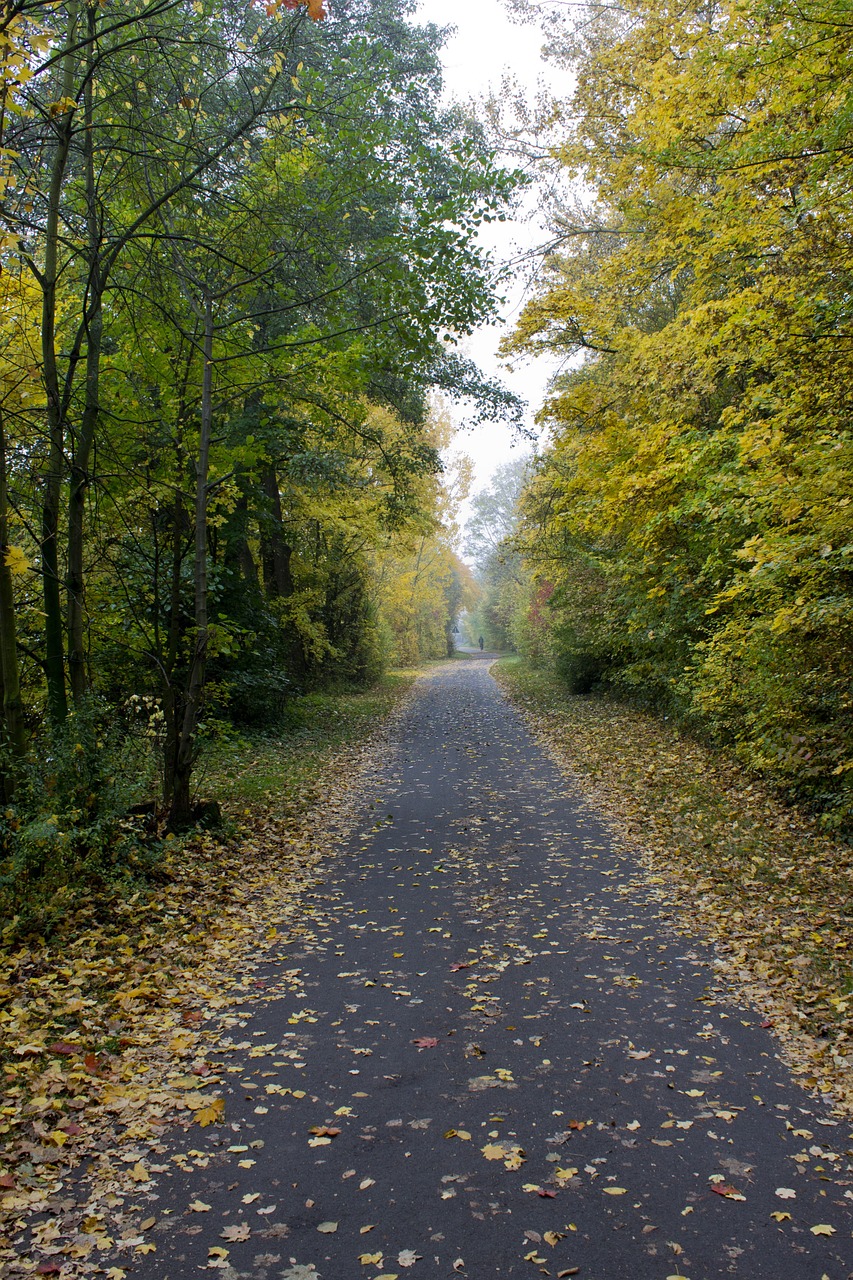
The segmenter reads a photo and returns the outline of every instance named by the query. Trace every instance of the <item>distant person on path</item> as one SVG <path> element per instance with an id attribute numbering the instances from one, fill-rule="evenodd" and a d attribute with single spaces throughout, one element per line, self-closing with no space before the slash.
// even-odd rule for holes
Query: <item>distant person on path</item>
<path id="1" fill-rule="evenodd" d="M 480 651 L 483 651 L 484 647 L 484 638 L 480 635 L 478 642 Z"/>

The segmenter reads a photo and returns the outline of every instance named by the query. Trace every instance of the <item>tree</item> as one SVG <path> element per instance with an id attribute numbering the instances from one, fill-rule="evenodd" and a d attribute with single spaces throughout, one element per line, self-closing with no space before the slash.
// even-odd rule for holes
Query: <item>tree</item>
<path id="1" fill-rule="evenodd" d="M 552 40 L 558 55 L 570 58 L 578 76 L 571 124 L 563 113 L 558 153 L 568 173 L 583 180 L 593 199 L 557 213 L 543 289 L 522 317 L 515 344 L 528 350 L 554 349 L 583 361 L 557 379 L 542 415 L 554 424 L 555 442 L 531 494 L 539 523 L 531 527 L 529 551 L 534 563 L 550 565 L 556 585 L 551 611 L 571 667 L 590 663 L 600 679 L 678 711 L 736 749 L 749 764 L 776 777 L 846 822 L 850 771 L 849 684 L 853 663 L 850 571 L 843 550 L 849 540 L 849 516 L 836 497 L 850 486 L 849 208 L 850 58 L 844 15 L 832 6 L 726 3 L 711 7 L 643 3 L 617 11 L 591 6 L 583 23 Z"/>

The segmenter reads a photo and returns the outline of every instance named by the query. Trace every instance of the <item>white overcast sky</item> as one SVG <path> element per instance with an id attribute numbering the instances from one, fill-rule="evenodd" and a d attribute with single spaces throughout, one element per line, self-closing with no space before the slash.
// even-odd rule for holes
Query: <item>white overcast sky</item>
<path id="1" fill-rule="evenodd" d="M 457 29 L 443 50 L 446 96 L 465 101 L 486 98 L 492 90 L 498 91 L 507 72 L 533 96 L 542 80 L 559 92 L 565 88 L 554 80 L 561 74 L 541 58 L 542 37 L 536 26 L 511 20 L 501 0 L 422 0 L 418 13 L 419 18 Z M 511 373 L 500 361 L 496 350 L 504 333 L 511 329 L 525 299 L 524 287 L 520 277 L 517 286 L 503 288 L 507 299 L 501 326 L 484 326 L 465 341 L 464 351 L 487 373 L 498 376 L 528 402 L 527 423 L 532 427 L 533 415 L 543 400 L 551 367 L 544 360 L 516 359 Z M 513 450 L 530 448 L 503 425 L 493 424 L 459 434 L 455 447 L 473 458 L 475 469 L 475 489 L 486 487 L 496 466 L 514 456 Z M 525 249 L 541 242 L 544 230 L 524 220 L 490 226 L 488 244 L 499 257 L 511 258 L 518 248 Z M 460 421 L 466 416 L 461 410 L 453 415 Z"/>

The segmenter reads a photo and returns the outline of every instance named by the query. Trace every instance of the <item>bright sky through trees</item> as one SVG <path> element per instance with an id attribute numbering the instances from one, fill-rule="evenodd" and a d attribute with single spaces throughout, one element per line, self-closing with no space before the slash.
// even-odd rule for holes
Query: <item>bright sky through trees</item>
<path id="1" fill-rule="evenodd" d="M 501 0 L 473 0 L 463 7 L 454 0 L 422 0 L 420 18 L 456 28 L 442 52 L 446 95 L 460 100 L 481 99 L 498 92 L 507 73 L 532 96 L 541 80 L 559 92 L 558 77 L 566 75 L 548 66 L 541 57 L 542 36 L 536 26 L 513 21 Z M 510 387 L 528 402 L 528 424 L 543 400 L 552 363 L 545 359 L 524 358 L 510 373 L 498 358 L 497 349 L 504 332 L 513 328 L 527 295 L 523 277 L 507 284 L 503 326 L 483 326 L 466 342 L 465 350 L 488 373 L 503 378 Z M 464 434 L 457 443 L 474 461 L 474 489 L 485 488 L 496 467 L 511 459 L 524 444 L 504 424 L 490 423 Z M 483 239 L 501 259 L 512 258 L 542 242 L 546 234 L 542 226 L 524 217 L 486 228 Z M 526 203 L 529 209 L 536 202 L 530 197 Z"/>

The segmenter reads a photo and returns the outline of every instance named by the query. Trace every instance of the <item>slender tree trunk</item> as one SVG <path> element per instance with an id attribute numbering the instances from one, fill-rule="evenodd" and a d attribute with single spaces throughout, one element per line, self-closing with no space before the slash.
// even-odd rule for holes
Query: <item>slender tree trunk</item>
<path id="1" fill-rule="evenodd" d="M 90 4 L 87 9 L 88 72 L 84 94 L 86 205 L 89 275 L 85 306 L 86 346 L 85 398 L 79 431 L 73 442 L 69 481 L 67 597 L 69 683 L 75 704 L 79 705 L 88 688 L 85 647 L 84 523 L 87 491 L 90 483 L 89 467 L 99 412 L 99 381 L 102 341 L 102 286 L 100 266 L 100 235 L 94 165 L 93 118 L 93 67 L 97 19 L 96 6 Z"/>
<path id="2" fill-rule="evenodd" d="M 3 718 L 7 739 L 13 756 L 19 760 L 26 752 L 26 731 L 21 693 L 16 634 L 16 623 L 11 570 L 7 560 L 8 550 L 7 452 L 4 419 L 0 414 L 0 675 L 2 679 Z M 14 769 L 2 776 L 2 788 L 7 800 L 11 798 L 15 786 Z"/>
<path id="3" fill-rule="evenodd" d="M 248 499 L 246 493 L 241 490 L 235 502 L 233 518 L 227 531 L 225 541 L 227 559 L 237 567 L 244 582 L 255 591 L 260 589 L 258 570 L 248 541 L 246 528 L 248 520 Z"/>
<path id="4" fill-rule="evenodd" d="M 200 423 L 200 436 L 196 472 L 194 566 L 194 606 L 195 640 L 176 752 L 170 811 L 170 821 L 178 827 L 188 822 L 191 811 L 191 778 L 196 752 L 197 734 L 204 688 L 209 637 L 207 523 L 209 458 L 212 429 L 212 393 L 213 315 L 212 298 L 205 299 L 204 327 L 204 360 Z"/>
<path id="5" fill-rule="evenodd" d="M 284 598 L 293 594 L 293 581 L 291 569 L 292 550 L 283 537 L 283 517 L 278 479 L 273 464 L 266 464 L 260 474 L 262 490 L 269 503 L 268 521 L 261 540 L 261 555 L 264 585 L 268 596 L 275 598 Z"/>
<path id="6" fill-rule="evenodd" d="M 40 549 L 45 619 L 45 668 L 48 690 L 48 710 L 54 726 L 61 724 L 67 715 L 62 616 L 61 585 L 58 548 L 61 493 L 64 465 L 65 424 L 56 352 L 56 312 L 60 235 L 60 207 L 73 130 L 73 112 L 67 111 L 56 121 L 57 141 L 51 172 L 44 238 L 44 267 L 41 279 L 42 297 L 41 347 L 49 433 L 49 456 L 42 503 Z M 74 56 L 70 51 L 77 37 L 78 4 L 69 5 L 62 89 L 63 96 L 70 98 L 73 87 Z"/>

